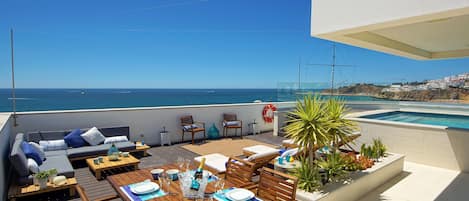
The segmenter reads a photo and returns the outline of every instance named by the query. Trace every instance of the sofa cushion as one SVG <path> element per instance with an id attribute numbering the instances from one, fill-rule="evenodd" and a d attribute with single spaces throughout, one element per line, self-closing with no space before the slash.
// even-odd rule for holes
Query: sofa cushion
<path id="1" fill-rule="evenodd" d="M 27 161 L 29 171 L 34 174 L 39 172 L 39 165 L 35 162 L 36 161 L 30 158 L 28 158 Z"/>
<path id="2" fill-rule="evenodd" d="M 45 151 L 65 150 L 69 147 L 68 146 L 63 139 L 61 140 L 55 140 L 39 141 L 40 146 L 42 146 L 43 147 Z"/>
<path id="3" fill-rule="evenodd" d="M 229 157 L 223 155 L 218 153 L 215 153 L 206 155 L 203 156 L 195 157 L 194 160 L 200 163 L 202 158 L 206 158 L 205 165 L 213 170 L 217 171 L 217 173 L 222 173 L 226 172 L 226 163 L 228 162 L 229 158 Z"/>
<path id="4" fill-rule="evenodd" d="M 100 144 L 105 141 L 105 136 L 95 127 L 94 127 L 85 132 L 86 133 L 81 134 L 81 137 L 89 144 L 93 146 Z"/>
<path id="5" fill-rule="evenodd" d="M 24 141 L 21 142 L 21 147 L 23 151 L 27 158 L 31 158 L 31 159 L 35 160 L 35 162 L 39 165 L 43 164 L 42 163 L 42 160 L 37 151 L 28 143 Z"/>
<path id="6" fill-rule="evenodd" d="M 23 138 L 23 134 L 19 132 L 16 137 L 14 142 L 13 143 L 10 155 L 10 161 L 17 173 L 20 177 L 26 177 L 29 175 L 29 171 L 27 163 L 27 159 L 21 147 L 22 142 L 24 141 Z"/>
<path id="7" fill-rule="evenodd" d="M 67 155 L 67 150 L 56 150 L 54 151 L 45 151 L 46 158 L 51 156 L 62 155 Z"/>
<path id="8" fill-rule="evenodd" d="M 39 155 L 42 161 L 44 161 L 46 157 L 44 150 L 38 143 L 34 142 L 29 142 L 29 143 L 36 151 Z"/>
<path id="9" fill-rule="evenodd" d="M 75 148 L 84 146 L 87 144 L 85 140 L 80 136 L 82 132 L 81 131 L 80 129 L 75 129 L 64 137 L 64 141 L 66 142 L 68 146 Z"/>
<path id="10" fill-rule="evenodd" d="M 109 144 L 121 142 L 127 142 L 128 140 L 129 139 L 125 136 L 116 136 L 112 137 L 106 137 L 104 143 L 105 144 Z"/>
<path id="11" fill-rule="evenodd" d="M 107 153 L 111 146 L 111 144 L 101 144 L 103 145 L 90 146 L 86 146 L 78 148 L 72 148 L 67 150 L 67 156 L 70 158 L 85 157 L 90 156 L 103 155 L 107 154 Z M 115 143 L 116 147 L 121 151 L 127 151 L 134 150 L 135 148 L 135 144 L 131 142 L 117 142 L 119 143 Z"/>
<path id="12" fill-rule="evenodd" d="M 42 171 L 47 171 L 51 169 L 56 169 L 58 173 L 57 175 L 62 175 L 68 178 L 74 177 L 74 172 L 73 168 L 66 155 L 57 155 L 55 156 L 51 156 L 47 158 L 41 166 L 39 166 L 39 170 Z"/>

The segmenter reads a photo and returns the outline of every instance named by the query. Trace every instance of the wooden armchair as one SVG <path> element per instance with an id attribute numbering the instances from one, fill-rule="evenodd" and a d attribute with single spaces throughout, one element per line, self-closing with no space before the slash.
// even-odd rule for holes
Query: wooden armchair
<path id="1" fill-rule="evenodd" d="M 225 178 L 226 180 L 231 182 L 232 183 L 237 187 L 249 186 L 249 185 L 253 184 L 252 182 L 252 178 L 256 169 L 255 164 L 237 157 L 230 157 L 227 163 L 226 167 Z"/>
<path id="2" fill-rule="evenodd" d="M 83 188 L 79 185 L 77 185 L 76 188 L 77 192 L 82 200 L 85 201 L 91 201 L 88 197 Z M 119 198 L 117 195 L 111 195 L 107 196 L 93 200 L 96 201 L 107 201 Z"/>
<path id="3" fill-rule="evenodd" d="M 264 167 L 261 172 L 259 181 L 257 185 L 245 186 L 243 187 L 253 191 L 257 189 L 256 196 L 264 200 L 275 201 L 296 201 L 296 192 L 298 181 L 296 177 Z"/>
<path id="4" fill-rule="evenodd" d="M 181 122 L 182 134 L 182 141 L 184 141 L 184 134 L 187 133 L 191 133 L 192 135 L 192 144 L 194 144 L 194 137 L 195 133 L 202 132 L 203 132 L 204 136 L 204 140 L 206 138 L 205 125 L 205 123 L 201 122 L 197 122 L 193 121 L 193 119 L 191 115 L 187 115 L 180 118 Z"/>
<path id="5" fill-rule="evenodd" d="M 236 114 L 228 113 L 224 113 L 223 116 L 223 136 L 227 136 L 228 134 L 228 130 L 231 129 L 235 129 L 235 137 L 237 134 L 237 129 L 240 129 L 240 136 L 242 139 L 242 121 L 237 119 L 237 115 Z"/>

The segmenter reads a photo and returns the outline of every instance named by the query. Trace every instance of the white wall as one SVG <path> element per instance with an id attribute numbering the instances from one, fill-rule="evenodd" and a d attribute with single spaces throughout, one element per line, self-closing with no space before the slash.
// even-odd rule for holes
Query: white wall
<path id="1" fill-rule="evenodd" d="M 469 7 L 469 0 L 355 0 L 351 1 L 337 0 L 312 0 L 311 29 L 311 35 L 316 36 L 322 34 L 364 26 L 392 21 L 401 19 L 447 11 L 460 8 Z"/>
<path id="2" fill-rule="evenodd" d="M 12 119 L 10 118 L 10 114 L 2 113 L 0 113 L 0 154 L 1 158 L 0 163 L 0 199 L 2 200 L 6 200 L 9 185 L 10 173 L 10 163 L 9 159 L 10 149 L 10 134 L 12 126 Z"/>
<path id="3" fill-rule="evenodd" d="M 236 113 L 239 119 L 243 121 L 243 133 L 248 133 L 248 123 L 256 120 L 261 131 L 269 131 L 273 129 L 273 124 L 264 123 L 262 119 L 262 109 L 268 103 L 250 103 L 248 104 L 235 104 L 215 105 L 193 106 L 158 107 L 150 108 L 103 109 L 97 110 L 79 110 L 40 112 L 28 112 L 18 113 L 18 122 L 19 126 L 15 128 L 15 133 L 23 132 L 61 130 L 79 128 L 88 128 L 93 126 L 100 127 L 123 126 L 130 126 L 130 136 L 131 140 L 140 140 L 139 134 L 145 134 L 145 142 L 151 145 L 155 145 L 160 143 L 159 131 L 161 131 L 164 125 L 171 134 L 172 143 L 181 141 L 180 117 L 189 114 L 193 115 L 194 120 L 205 122 L 207 130 L 214 122 L 222 135 L 221 124 L 223 113 Z M 274 103 L 280 108 L 291 103 Z M 185 141 L 191 139 L 190 134 L 185 134 Z M 195 136 L 201 139 L 204 134 L 200 133 Z"/>
<path id="4" fill-rule="evenodd" d="M 390 152 L 402 154 L 406 156 L 406 160 L 422 164 L 454 170 L 469 172 L 469 145 L 469 130 L 457 129 L 447 129 L 444 127 L 434 127 L 422 125 L 408 125 L 401 123 L 379 123 L 372 120 L 360 120 L 354 119 L 358 121 L 361 129 L 362 136 L 356 140 L 357 144 L 355 146 L 358 150 L 362 143 L 371 143 L 373 138 L 380 138 L 388 148 Z"/>

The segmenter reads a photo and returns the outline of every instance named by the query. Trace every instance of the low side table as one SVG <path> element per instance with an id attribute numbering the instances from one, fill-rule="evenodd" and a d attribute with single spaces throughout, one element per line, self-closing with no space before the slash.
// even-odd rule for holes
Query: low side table
<path id="1" fill-rule="evenodd" d="M 10 194 L 9 196 L 10 200 L 14 201 L 18 198 L 37 195 L 39 194 L 57 191 L 61 190 L 68 189 L 71 197 L 75 196 L 76 192 L 76 188 L 77 182 L 76 178 L 67 178 L 67 183 L 63 185 L 59 186 L 53 185 L 55 184 L 49 183 L 46 185 L 49 186 L 45 189 L 40 189 L 39 185 L 31 185 L 24 187 L 18 187 L 20 186 L 10 188 Z"/>
<path id="2" fill-rule="evenodd" d="M 166 144 L 171 145 L 170 133 L 168 132 L 160 132 L 161 142 L 160 142 L 162 147 L 163 146 Z"/>
<path id="3" fill-rule="evenodd" d="M 141 142 L 136 142 L 135 145 L 136 145 L 136 149 L 134 150 L 128 151 L 131 152 L 142 152 L 143 154 L 143 156 L 148 156 L 147 150 L 151 148 L 150 146 L 146 144 L 142 144 Z"/>

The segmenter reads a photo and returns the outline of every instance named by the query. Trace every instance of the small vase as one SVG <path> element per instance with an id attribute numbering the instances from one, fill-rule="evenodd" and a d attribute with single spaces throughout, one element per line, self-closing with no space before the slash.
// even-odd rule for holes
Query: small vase
<path id="1" fill-rule="evenodd" d="M 43 178 L 45 179 L 38 179 L 38 182 L 41 190 L 44 189 L 46 189 L 47 188 L 48 178 Z"/>
<path id="2" fill-rule="evenodd" d="M 48 180 L 50 183 L 53 183 L 53 179 L 58 175 L 56 174 L 51 174 L 53 175 L 49 175 Z"/>

